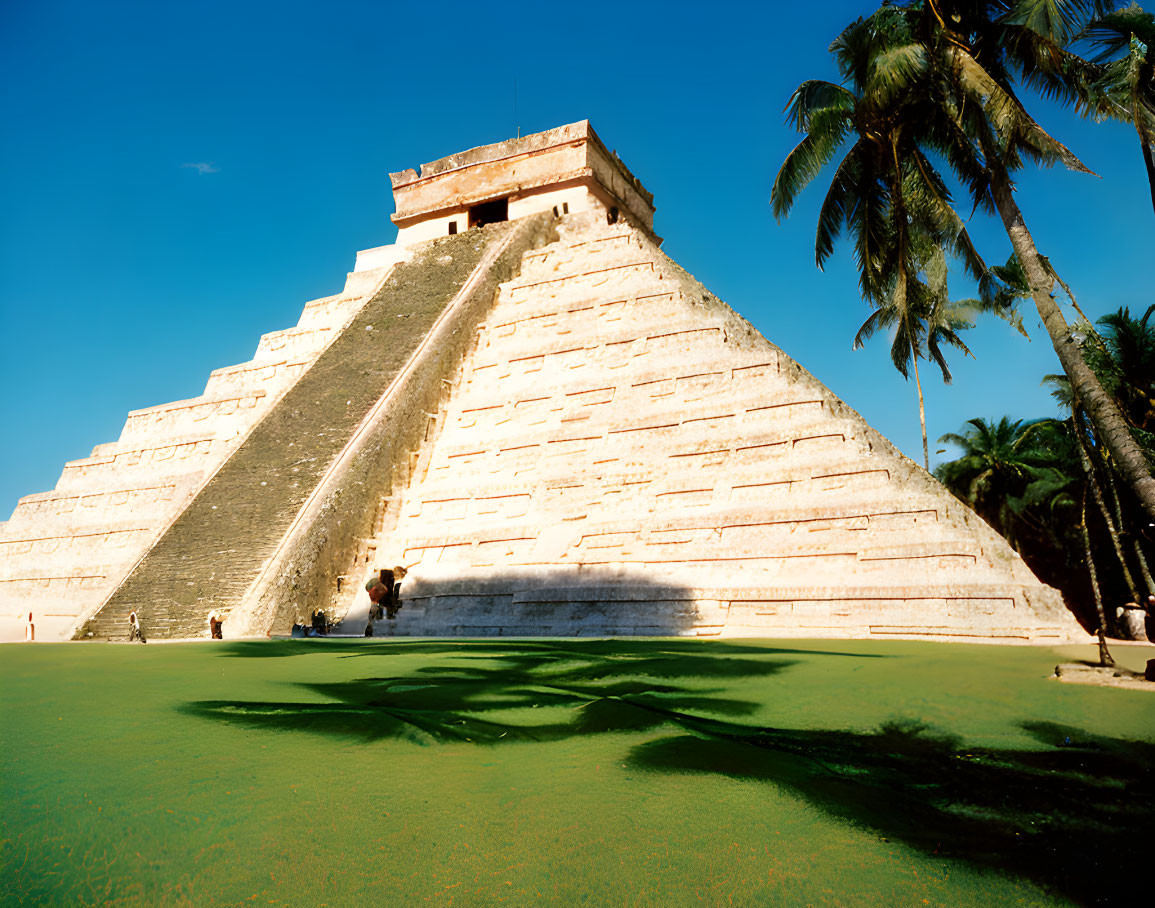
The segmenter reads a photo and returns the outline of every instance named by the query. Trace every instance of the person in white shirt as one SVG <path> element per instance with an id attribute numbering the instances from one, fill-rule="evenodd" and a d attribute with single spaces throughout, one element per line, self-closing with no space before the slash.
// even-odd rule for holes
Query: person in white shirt
<path id="1" fill-rule="evenodd" d="M 142 634 L 138 616 L 136 610 L 130 610 L 129 621 L 130 628 L 129 637 L 130 642 L 137 640 L 141 642 L 145 642 Z"/>

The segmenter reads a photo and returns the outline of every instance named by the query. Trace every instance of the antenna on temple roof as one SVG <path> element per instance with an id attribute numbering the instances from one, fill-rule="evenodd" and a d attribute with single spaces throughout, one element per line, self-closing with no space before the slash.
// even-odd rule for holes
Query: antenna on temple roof
<path id="1" fill-rule="evenodd" d="M 517 102 L 517 81 L 514 77 L 513 84 L 513 112 L 515 123 L 517 139 L 520 139 L 520 125 L 518 121 Z"/>

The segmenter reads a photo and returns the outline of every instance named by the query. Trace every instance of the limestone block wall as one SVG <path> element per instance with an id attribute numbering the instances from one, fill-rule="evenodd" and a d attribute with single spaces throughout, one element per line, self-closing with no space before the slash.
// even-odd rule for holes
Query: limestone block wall
<path id="1" fill-rule="evenodd" d="M 370 547 L 374 567 L 409 565 L 400 617 L 377 628 L 396 634 L 611 634 L 660 633 L 926 637 L 1003 640 L 1083 638 L 1056 592 L 1040 584 L 1001 537 L 865 423 L 858 414 L 664 256 L 640 229 L 583 214 L 562 220 L 560 241 L 526 255 L 520 275 L 504 286 L 460 374 L 437 435 L 421 453 L 415 477 Z M 364 593 L 351 594 L 351 628 L 365 611 Z"/>
<path id="2" fill-rule="evenodd" d="M 54 490 L 22 497 L 8 522 L 0 522 L 0 641 L 24 639 L 24 621 L 31 610 L 39 639 L 68 639 L 78 624 L 99 607 L 208 478 L 214 474 L 251 430 L 310 366 L 384 279 L 392 263 L 408 256 L 407 251 L 379 257 L 386 266 L 350 276 L 343 293 L 306 303 L 296 327 L 263 335 L 251 361 L 213 371 L 199 397 L 130 411 L 118 440 L 96 446 L 89 457 L 66 463 Z"/>

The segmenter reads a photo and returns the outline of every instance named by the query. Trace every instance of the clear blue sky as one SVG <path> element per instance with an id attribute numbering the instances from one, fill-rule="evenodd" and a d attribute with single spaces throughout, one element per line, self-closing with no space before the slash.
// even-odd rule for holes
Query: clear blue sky
<path id="1" fill-rule="evenodd" d="M 0 518 L 8 514 L 20 495 L 52 489 L 66 460 L 87 456 L 93 445 L 117 439 L 127 410 L 199 395 L 211 369 L 248 360 L 262 332 L 292 326 L 306 300 L 338 292 L 358 250 L 393 241 L 388 174 L 462 149 L 587 118 L 656 196 L 656 226 L 670 254 L 918 461 L 921 448 L 914 391 L 890 366 L 883 338 L 852 354 L 851 339 L 867 313 L 845 248 L 823 274 L 813 266 L 814 216 L 823 189 L 811 188 L 787 223 L 775 224 L 767 204 L 773 175 L 797 137 L 783 125 L 782 107 L 799 80 L 834 75 L 825 49 L 843 25 L 872 8 L 868 1 L 801 4 L 668 2 L 571 5 L 539 3 L 202 2 L 195 4 L 10 0 L 0 7 L 0 404 Z M 1053 170 L 1024 176 L 1019 195 L 1035 236 L 1091 314 L 1154 303 L 1155 226 L 1135 134 L 1122 126 L 1085 124 L 1064 111 L 1039 106 L 1040 117 L 1101 175 L 1100 179 Z M 928 421 L 932 440 L 973 416 L 1037 417 L 1053 411 L 1039 378 L 1058 365 L 1031 309 L 1031 344 L 997 322 L 969 334 L 976 362 L 955 358 L 955 384 L 946 388 L 928 372 Z M 997 223 L 977 217 L 972 227 L 990 261 L 1003 262 L 1010 248 Z"/>

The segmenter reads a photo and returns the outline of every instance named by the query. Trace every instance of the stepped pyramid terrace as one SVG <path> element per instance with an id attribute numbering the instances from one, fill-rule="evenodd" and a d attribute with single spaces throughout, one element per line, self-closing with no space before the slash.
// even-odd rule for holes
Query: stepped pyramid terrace
<path id="1" fill-rule="evenodd" d="M 654 199 L 585 122 L 464 152 L 392 176 L 397 242 L 360 252 L 339 294 L 305 303 L 297 325 L 262 336 L 251 361 L 215 369 L 200 396 L 129 412 L 120 437 L 65 465 L 55 489 L 26 496 L 0 530 L 0 640 L 23 639 L 29 611 L 39 639 L 124 639 L 133 609 L 150 638 L 208 637 L 210 612 L 224 616 L 226 636 L 286 634 L 295 620 L 322 609 L 352 635 L 363 632 L 371 608 L 364 580 L 378 570 L 406 567 L 396 619 L 376 621 L 376 635 L 498 636 L 684 634 L 1056 642 L 1087 639 L 1056 591 L 1040 583 L 1000 536 L 801 367 L 665 255 L 654 229 Z"/>

